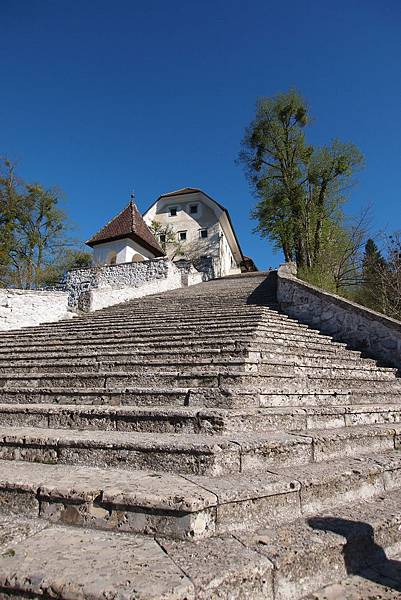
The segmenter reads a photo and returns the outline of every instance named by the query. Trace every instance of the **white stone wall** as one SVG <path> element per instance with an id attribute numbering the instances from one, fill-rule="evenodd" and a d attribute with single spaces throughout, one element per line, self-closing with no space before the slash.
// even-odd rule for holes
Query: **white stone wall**
<path id="1" fill-rule="evenodd" d="M 68 296 L 67 292 L 53 291 L 17 290 L 7 289 L 0 289 L 0 331 L 16 329 L 37 325 L 41 323 L 58 321 L 72 316 L 67 309 L 67 300 Z"/>
<path id="2" fill-rule="evenodd" d="M 183 287 L 182 272 L 168 258 L 159 258 L 138 263 L 129 263 L 71 271 L 67 277 L 66 285 L 69 292 L 69 298 L 68 303 L 71 310 L 92 311 L 127 300 Z"/>
<path id="3" fill-rule="evenodd" d="M 365 352 L 376 359 L 380 359 L 396 367 L 401 369 L 401 322 L 395 320 L 336 295 L 329 293 L 298 279 L 295 275 L 297 267 L 284 265 L 278 269 L 277 292 L 277 299 L 283 312 L 332 336 L 336 339 Z"/>

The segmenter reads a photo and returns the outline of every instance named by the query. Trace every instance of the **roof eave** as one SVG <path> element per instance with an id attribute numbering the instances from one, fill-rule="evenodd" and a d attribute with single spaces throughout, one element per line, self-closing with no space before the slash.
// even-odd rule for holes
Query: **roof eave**
<path id="1" fill-rule="evenodd" d="M 106 238 L 99 240 L 88 240 L 85 244 L 92 248 L 100 244 L 103 244 L 123 239 L 130 239 L 137 243 L 144 248 L 149 251 L 153 253 L 157 257 L 166 256 L 162 249 L 157 247 L 153 246 L 138 236 L 133 233 L 128 233 L 117 236 Z"/>

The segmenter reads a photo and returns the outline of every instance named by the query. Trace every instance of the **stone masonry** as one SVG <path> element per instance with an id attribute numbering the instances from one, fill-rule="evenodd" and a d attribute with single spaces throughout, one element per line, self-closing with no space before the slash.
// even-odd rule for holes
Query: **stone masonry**
<path id="1" fill-rule="evenodd" d="M 383 598 L 397 598 L 397 557 L 401 550 L 401 400 L 399 372 L 278 311 L 276 291 L 277 273 L 240 275 L 133 300 L 71 320 L 0 334 L 0 599 L 129 600 L 324 600 L 366 600 L 372 592 Z"/>
<path id="2" fill-rule="evenodd" d="M 37 325 L 43 322 L 50 322 L 68 318 L 67 301 L 67 292 L 59 291 L 25 290 L 19 289 L 0 289 L 0 331 L 5 330 L 10 330 L 31 325 Z"/>

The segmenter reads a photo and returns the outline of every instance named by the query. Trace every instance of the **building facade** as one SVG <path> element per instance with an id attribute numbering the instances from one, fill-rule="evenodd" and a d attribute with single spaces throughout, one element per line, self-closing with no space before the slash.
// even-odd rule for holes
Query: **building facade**
<path id="1" fill-rule="evenodd" d="M 157 222 L 159 242 L 165 249 L 167 255 L 174 261 L 186 260 L 192 262 L 197 269 L 208 272 L 211 277 L 220 277 L 241 272 L 241 266 L 244 258 L 228 212 L 225 208 L 200 189 L 190 188 L 184 188 L 160 196 L 143 215 L 144 220 L 148 226 L 154 229 Z"/>
<path id="2" fill-rule="evenodd" d="M 164 256 L 165 254 L 155 237 L 144 221 L 132 199 L 128 206 L 126 207 L 90 239 L 85 243 L 93 248 L 93 261 L 95 265 L 110 265 L 133 262 L 138 262 Z"/>

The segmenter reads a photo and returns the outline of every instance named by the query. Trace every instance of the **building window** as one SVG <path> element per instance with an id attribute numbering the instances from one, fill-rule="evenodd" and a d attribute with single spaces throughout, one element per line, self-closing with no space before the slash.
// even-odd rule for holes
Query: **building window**
<path id="1" fill-rule="evenodd" d="M 160 234 L 159 237 L 159 239 L 162 244 L 166 243 L 166 235 L 164 234 Z"/>
<path id="2" fill-rule="evenodd" d="M 180 241 L 185 241 L 187 238 L 187 231 L 181 231 L 179 232 L 178 233 L 178 237 Z"/>
<path id="3" fill-rule="evenodd" d="M 200 238 L 204 239 L 208 237 L 208 230 L 206 229 L 201 229 L 200 232 Z"/>
<path id="4" fill-rule="evenodd" d="M 198 205 L 196 204 L 192 204 L 194 205 L 190 205 L 190 213 L 191 215 L 198 214 Z"/>
<path id="5" fill-rule="evenodd" d="M 177 214 L 177 207 L 170 207 L 169 209 L 170 213 L 170 217 L 175 217 Z"/>
<path id="6" fill-rule="evenodd" d="M 137 253 L 133 255 L 131 261 L 131 262 L 135 263 L 142 262 L 146 259 L 143 256 L 138 253 Z"/>

